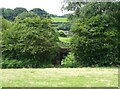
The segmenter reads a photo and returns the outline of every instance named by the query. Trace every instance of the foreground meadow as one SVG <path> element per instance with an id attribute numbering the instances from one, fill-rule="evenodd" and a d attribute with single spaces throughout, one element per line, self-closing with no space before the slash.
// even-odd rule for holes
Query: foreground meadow
<path id="1" fill-rule="evenodd" d="M 54 68 L 36 69 L 28 69 L 22 68 L 24 69 L 2 69 L 2 86 L 5 87 L 118 87 L 118 69 L 116 68 Z"/>

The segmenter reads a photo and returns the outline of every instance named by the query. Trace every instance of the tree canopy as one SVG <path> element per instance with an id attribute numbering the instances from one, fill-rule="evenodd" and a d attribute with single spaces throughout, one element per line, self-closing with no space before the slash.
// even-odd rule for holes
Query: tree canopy
<path id="1" fill-rule="evenodd" d="M 47 11 L 42 10 L 39 8 L 35 8 L 29 11 L 35 13 L 41 17 L 46 17 L 50 15 L 46 12 Z"/>
<path id="2" fill-rule="evenodd" d="M 12 27 L 8 30 L 4 30 L 3 33 L 3 48 L 2 52 L 3 54 L 3 58 L 15 59 L 20 60 L 29 60 L 29 59 L 35 62 L 37 63 L 35 64 L 31 64 L 34 65 L 40 66 L 40 63 L 49 62 L 50 64 L 56 55 L 56 52 L 58 48 L 57 44 L 58 38 L 54 35 L 52 35 L 56 33 L 55 32 L 50 26 L 50 20 L 47 18 L 41 18 L 38 16 L 32 16 L 34 17 L 29 17 L 22 19 L 18 19 L 16 18 L 15 22 Z"/>
<path id="3" fill-rule="evenodd" d="M 74 3 L 69 3 L 67 7 L 68 10 L 74 10 L 73 19 L 72 17 L 73 24 L 72 28 L 73 36 L 71 44 L 71 49 L 74 54 L 76 60 L 80 62 L 82 66 L 110 66 L 114 65 L 118 66 L 120 62 L 119 59 L 120 51 L 120 29 L 119 31 L 120 25 L 119 26 L 120 20 L 120 3 L 118 2 L 105 2 L 85 3 L 81 3 L 78 2 Z"/>
<path id="4" fill-rule="evenodd" d="M 49 14 L 45 11 L 39 8 L 33 8 L 33 9 L 29 11 L 28 12 L 26 8 L 18 7 L 14 8 L 16 9 L 12 9 L 6 8 L 8 9 L 4 8 L 0 8 L 0 13 L 1 11 L 0 15 L 2 15 L 5 19 L 9 20 L 14 21 L 17 16 L 22 13 L 32 12 L 36 14 L 41 17 L 49 17 Z"/>

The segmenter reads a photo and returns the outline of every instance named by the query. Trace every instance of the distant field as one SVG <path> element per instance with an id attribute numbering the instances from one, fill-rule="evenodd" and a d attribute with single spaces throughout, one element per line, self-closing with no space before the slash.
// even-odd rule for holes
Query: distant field
<path id="1" fill-rule="evenodd" d="M 68 22 L 67 19 L 68 18 L 56 17 L 52 17 L 53 22 Z"/>
<path id="2" fill-rule="evenodd" d="M 2 69 L 2 76 L 1 75 L 0 78 L 2 77 L 2 85 L 4 87 L 118 87 L 118 69 L 116 68 L 46 68 L 44 69 Z M 104 88 L 100 88 L 102 89 Z"/>
<path id="3" fill-rule="evenodd" d="M 59 40 L 63 42 L 70 42 L 71 38 L 72 37 L 59 37 Z"/>

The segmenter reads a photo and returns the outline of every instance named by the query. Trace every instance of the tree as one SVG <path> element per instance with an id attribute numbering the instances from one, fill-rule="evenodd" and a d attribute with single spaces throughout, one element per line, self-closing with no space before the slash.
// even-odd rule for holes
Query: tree
<path id="1" fill-rule="evenodd" d="M 16 7 L 14 10 L 14 15 L 13 13 L 14 18 L 20 14 L 24 12 L 29 12 L 24 8 L 20 7 Z"/>
<path id="2" fill-rule="evenodd" d="M 21 21 L 26 18 L 38 17 L 38 15 L 32 12 L 24 12 L 20 14 L 16 17 L 15 21 L 18 21 L 16 22 Z"/>
<path id="3" fill-rule="evenodd" d="M 11 22 L 5 19 L 1 16 L 0 17 L 0 44 L 1 44 L 2 40 L 2 31 L 6 30 L 11 28 L 12 24 Z M 1 46 L 1 45 L 0 45 L 0 46 Z"/>
<path id="4" fill-rule="evenodd" d="M 0 48 L 1 48 L 2 36 L 2 16 L 0 16 Z"/>
<path id="5" fill-rule="evenodd" d="M 120 29 L 119 31 L 120 24 L 119 26 L 120 20 L 120 10 L 119 12 L 120 7 L 120 3 L 118 2 L 108 2 L 104 3 L 100 2 L 95 2 L 97 3 L 85 3 L 84 6 L 80 7 L 79 3 L 77 3 L 76 9 L 72 8 L 75 10 L 74 14 L 75 18 L 71 20 L 73 20 L 73 22 L 72 31 L 74 35 L 72 40 L 71 47 L 72 52 L 74 53 L 75 59 L 81 63 L 81 65 L 86 66 L 113 66 L 111 65 L 118 66 L 120 62 L 119 60 L 120 56 Z"/>
<path id="6" fill-rule="evenodd" d="M 12 23 L 8 20 L 7 20 L 2 17 L 1 16 L 2 22 L 1 20 L 2 23 L 2 27 L 1 25 L 2 29 L 2 30 L 6 30 L 11 28 L 12 27 Z"/>
<path id="7" fill-rule="evenodd" d="M 51 29 L 50 24 L 50 20 L 47 18 L 43 18 L 45 19 L 38 17 L 40 16 L 36 17 L 37 16 L 33 17 L 29 17 L 22 19 L 16 19 L 19 20 L 15 22 L 12 28 L 3 32 L 3 47 L 2 54 L 3 52 L 3 57 L 10 59 L 25 60 L 27 59 L 28 61 L 29 59 L 33 62 L 37 61 L 36 62 L 36 64 L 32 64 L 30 65 L 34 65 L 38 66 L 42 63 L 51 63 L 52 59 L 53 61 L 55 56 L 56 56 L 56 52 L 58 47 L 57 44 L 58 38 L 53 35 L 54 34 L 55 34 L 53 30 Z"/>
<path id="8" fill-rule="evenodd" d="M 1 8 L 2 15 L 5 19 L 10 20 L 14 20 L 13 13 L 15 12 L 13 10 L 8 8 L 9 9 Z"/>
<path id="9" fill-rule="evenodd" d="M 46 11 L 42 10 L 39 8 L 35 8 L 29 11 L 32 12 L 40 16 L 41 17 L 47 17 L 49 15 Z"/>
<path id="10" fill-rule="evenodd" d="M 15 17 L 20 14 L 24 12 L 28 12 L 27 11 L 26 9 L 21 7 L 19 7 L 15 8 L 14 10 L 12 9 L 11 9 L 7 8 L 9 9 L 3 8 L 1 8 L 0 11 L 2 12 L 1 15 L 6 19 L 12 21 L 14 21 Z"/>

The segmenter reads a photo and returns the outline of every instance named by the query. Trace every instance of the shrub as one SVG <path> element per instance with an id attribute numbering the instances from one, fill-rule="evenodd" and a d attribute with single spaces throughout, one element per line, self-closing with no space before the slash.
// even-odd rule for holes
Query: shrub
<path id="1" fill-rule="evenodd" d="M 62 59 L 61 66 L 64 67 L 78 67 L 79 65 L 76 61 L 74 57 L 74 54 L 70 52 L 69 52 L 67 56 L 66 55 L 64 59 Z"/>
<path id="2" fill-rule="evenodd" d="M 25 63 L 27 60 L 31 60 L 33 62 L 28 62 L 35 65 L 37 65 L 39 63 L 51 63 L 51 62 L 54 58 L 56 55 L 58 47 L 57 43 L 58 39 L 54 34 L 55 34 L 55 32 L 50 26 L 50 20 L 47 18 L 41 18 L 38 16 L 34 16 L 36 17 L 29 17 L 15 20 L 15 22 L 12 27 L 13 28 L 3 31 L 3 42 L 2 53 L 4 58 L 11 59 L 24 60 L 22 61 L 26 60 Z M 12 60 L 11 61 L 12 63 Z"/>
<path id="3" fill-rule="evenodd" d="M 2 62 L 2 66 L 3 70 L 5 68 L 44 68 L 53 67 L 53 65 L 49 63 L 42 63 L 39 61 L 34 61 L 30 59 L 19 60 L 17 59 L 3 59 Z"/>

